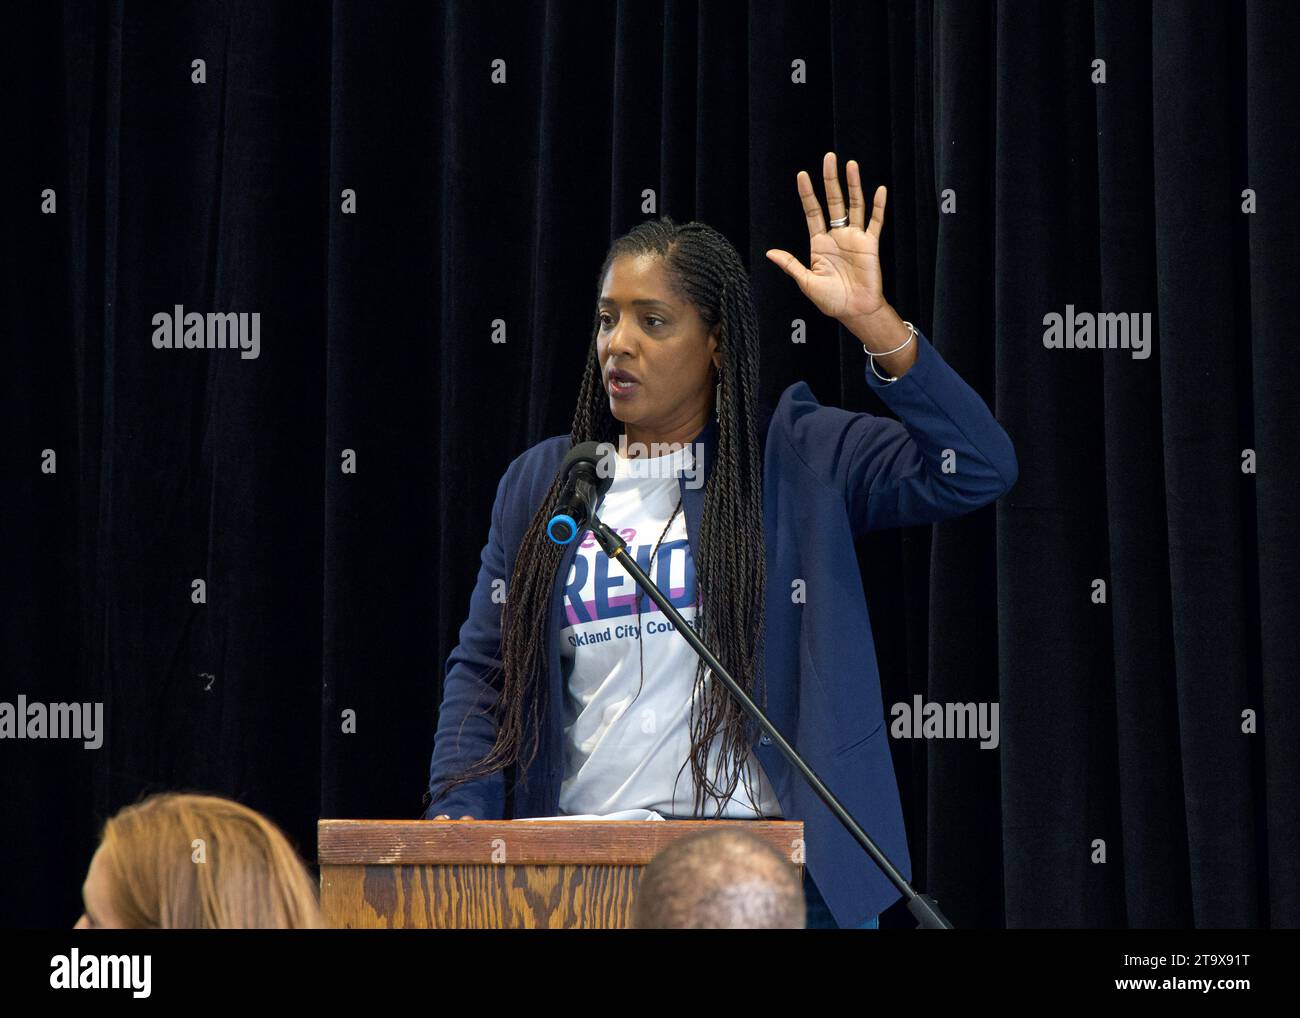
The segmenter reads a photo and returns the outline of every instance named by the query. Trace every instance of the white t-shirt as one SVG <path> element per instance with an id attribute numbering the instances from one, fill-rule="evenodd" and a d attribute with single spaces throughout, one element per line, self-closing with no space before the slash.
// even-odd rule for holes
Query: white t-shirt
<path id="1" fill-rule="evenodd" d="M 565 770 L 558 804 L 561 814 L 604 814 L 643 807 L 666 815 L 691 816 L 695 802 L 690 758 L 690 707 L 699 657 L 650 597 L 641 592 L 639 631 L 635 598 L 640 590 L 618 561 L 612 562 L 589 531 L 585 531 L 565 584 L 560 653 L 566 693 L 564 699 Z M 663 529 L 681 497 L 677 473 L 693 469 L 690 444 L 662 457 L 616 458 L 614 478 L 599 508 L 600 519 L 626 541 L 630 552 L 688 622 L 694 624 L 697 615 L 695 574 L 682 507 L 665 534 Z M 757 759 L 751 754 L 748 763 L 748 784 L 760 801 L 756 811 L 742 778 L 720 815 L 731 818 L 780 817 L 781 807 Z M 716 788 L 726 789 L 725 770 L 720 765 L 721 736 L 710 747 L 708 776 Z M 709 797 L 703 817 L 714 817 L 716 798 Z M 651 554 L 662 532 L 663 538 L 651 564 Z"/>

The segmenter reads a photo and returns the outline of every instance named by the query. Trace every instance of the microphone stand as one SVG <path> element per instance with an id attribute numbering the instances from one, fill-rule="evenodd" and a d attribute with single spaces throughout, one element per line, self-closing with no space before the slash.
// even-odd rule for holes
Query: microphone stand
<path id="1" fill-rule="evenodd" d="M 588 504 L 586 529 L 590 529 L 611 560 L 616 559 L 673 623 L 676 629 L 705 661 L 714 674 L 721 679 L 746 712 L 772 740 L 789 763 L 794 767 L 905 898 L 909 910 L 922 928 L 951 929 L 952 925 L 939 909 L 934 899 L 915 890 L 829 790 L 710 651 L 690 624 L 685 620 L 628 552 L 624 540 L 608 529 Z"/>

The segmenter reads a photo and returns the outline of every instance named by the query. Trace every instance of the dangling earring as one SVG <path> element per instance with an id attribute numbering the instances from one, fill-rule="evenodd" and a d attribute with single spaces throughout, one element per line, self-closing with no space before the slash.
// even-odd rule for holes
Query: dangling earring
<path id="1" fill-rule="evenodd" d="M 715 389 L 715 419 L 720 422 L 721 390 L 721 375 L 719 371 L 718 376 L 719 380 Z"/>

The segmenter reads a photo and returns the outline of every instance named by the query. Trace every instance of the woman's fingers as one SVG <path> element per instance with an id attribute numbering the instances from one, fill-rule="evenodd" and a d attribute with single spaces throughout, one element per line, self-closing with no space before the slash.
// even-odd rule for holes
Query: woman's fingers
<path id="1" fill-rule="evenodd" d="M 831 222 L 845 217 L 845 205 L 838 178 L 837 164 L 834 152 L 826 152 L 823 163 L 823 178 L 827 201 L 827 207 Z"/>
<path id="2" fill-rule="evenodd" d="M 434 820 L 450 820 L 449 815 L 444 814 L 433 817 Z M 469 815 L 468 815 L 464 815 L 459 819 L 464 820 L 471 820 L 475 818 Z"/>
<path id="3" fill-rule="evenodd" d="M 795 256 L 781 249 L 770 249 L 765 253 L 767 258 L 777 265 L 788 275 L 795 279 L 803 290 L 805 277 L 812 274 L 800 262 Z"/>
<path id="4" fill-rule="evenodd" d="M 825 232 L 825 223 L 821 206 L 814 192 L 810 177 L 807 172 L 801 170 L 797 175 L 797 188 L 806 217 L 809 235 L 810 239 L 820 233 Z"/>
<path id="5" fill-rule="evenodd" d="M 849 160 L 846 166 L 846 175 L 848 184 L 849 206 L 849 224 L 860 229 L 864 228 L 865 216 L 865 201 L 860 178 L 860 168 L 856 160 Z"/>
<path id="6" fill-rule="evenodd" d="M 882 230 L 887 191 L 884 185 L 880 185 L 876 190 L 873 201 L 871 220 L 866 230 L 878 241 Z"/>

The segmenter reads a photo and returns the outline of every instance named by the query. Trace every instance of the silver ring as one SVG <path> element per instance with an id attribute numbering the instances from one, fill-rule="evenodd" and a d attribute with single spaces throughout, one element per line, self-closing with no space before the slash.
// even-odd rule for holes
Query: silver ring
<path id="1" fill-rule="evenodd" d="M 849 221 L 849 217 L 847 215 L 839 219 L 830 220 L 830 227 L 833 228 L 843 227 L 847 225 Z"/>

